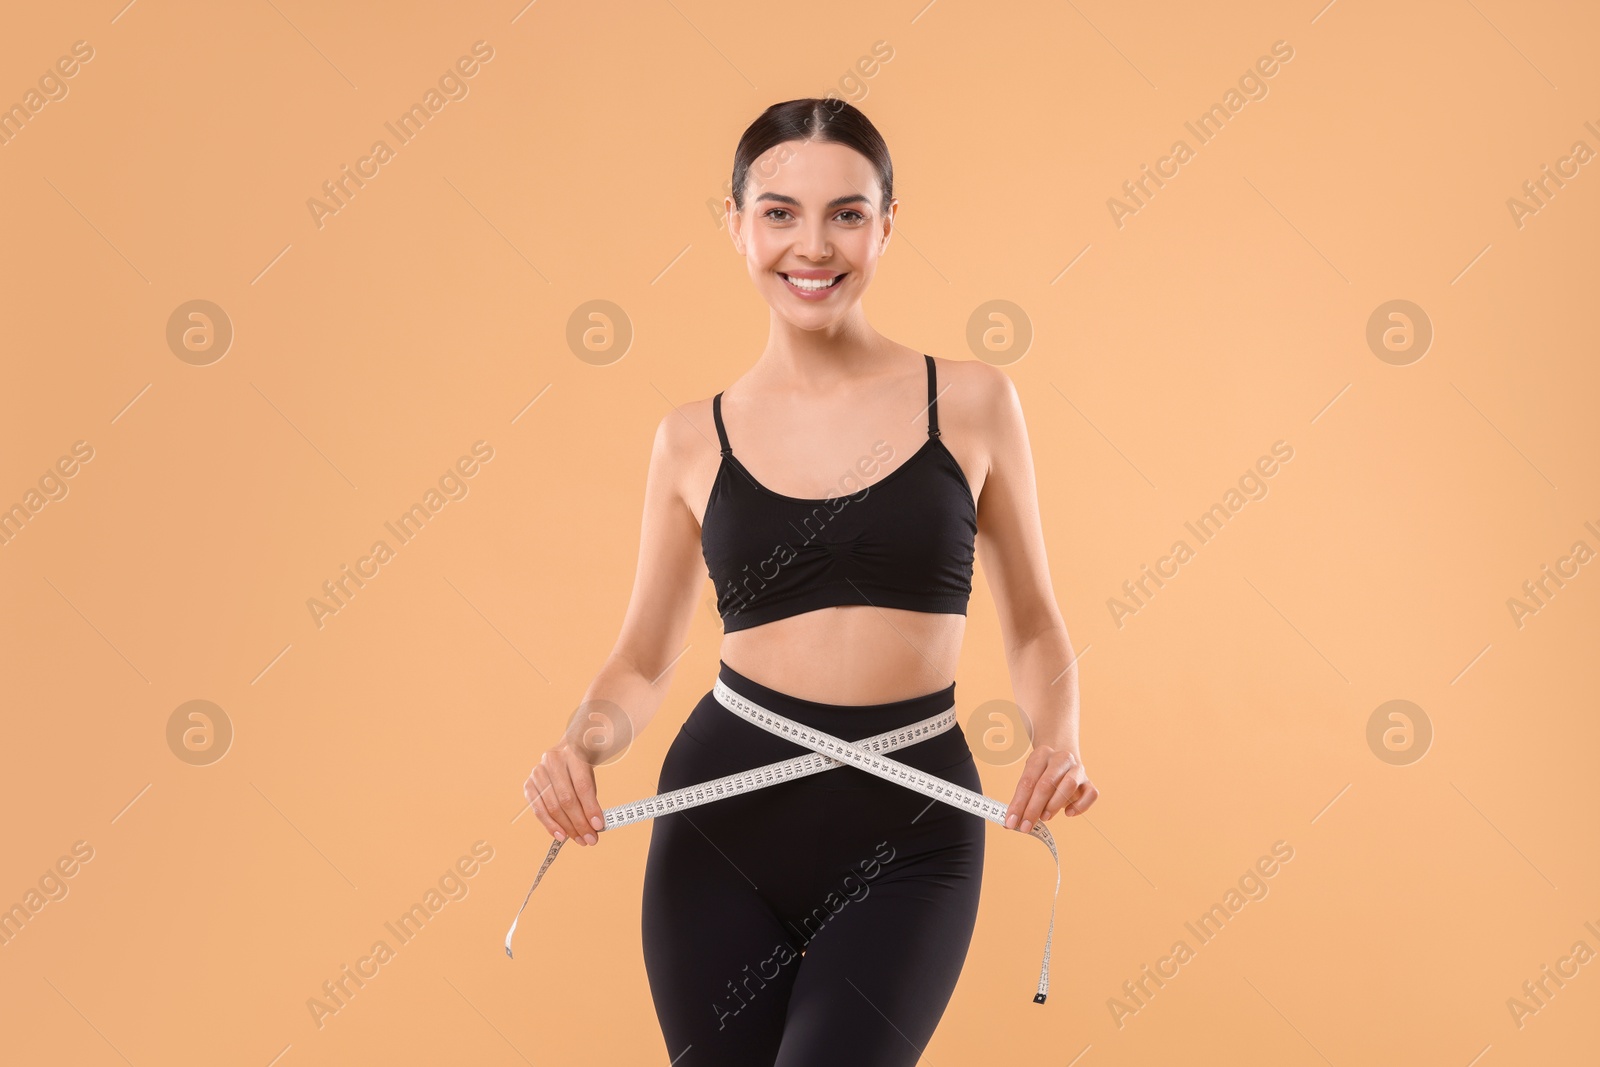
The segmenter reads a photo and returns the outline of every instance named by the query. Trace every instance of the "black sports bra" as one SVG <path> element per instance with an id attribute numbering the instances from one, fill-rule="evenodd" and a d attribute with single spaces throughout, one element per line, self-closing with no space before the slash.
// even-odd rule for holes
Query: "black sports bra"
<path id="1" fill-rule="evenodd" d="M 867 605 L 965 615 L 971 587 L 977 526 L 975 500 L 959 463 L 939 438 L 934 360 L 925 354 L 929 394 L 928 440 L 897 468 L 856 492 L 819 499 L 796 498 L 774 492 L 759 483 L 732 453 L 721 415 L 721 392 L 712 401 L 722 457 L 702 521 L 701 545 L 727 633 L 820 608 L 841 605 Z"/>

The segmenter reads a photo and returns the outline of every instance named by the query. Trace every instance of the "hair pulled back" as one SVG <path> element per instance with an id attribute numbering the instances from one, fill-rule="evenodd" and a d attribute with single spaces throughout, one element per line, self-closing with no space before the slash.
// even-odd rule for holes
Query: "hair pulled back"
<path id="1" fill-rule="evenodd" d="M 831 98 L 800 98 L 771 105 L 746 128 L 736 148 L 732 176 L 732 194 L 737 212 L 743 210 L 745 187 L 751 167 L 765 152 L 787 141 L 820 141 L 842 144 L 862 154 L 876 169 L 882 192 L 880 210 L 886 214 L 893 195 L 893 168 L 887 145 L 878 130 L 860 110 L 844 100 Z"/>

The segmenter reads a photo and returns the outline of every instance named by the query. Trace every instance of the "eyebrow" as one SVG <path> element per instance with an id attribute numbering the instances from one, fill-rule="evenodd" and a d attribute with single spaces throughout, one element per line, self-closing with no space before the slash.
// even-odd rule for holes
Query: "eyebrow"
<path id="1" fill-rule="evenodd" d="M 860 194 L 854 194 L 837 197 L 827 203 L 826 209 L 833 209 L 847 204 L 858 203 L 871 205 L 868 198 Z M 773 192 L 765 192 L 756 197 L 757 202 L 768 200 L 799 207 L 801 203 L 796 199 L 786 195 Z"/>

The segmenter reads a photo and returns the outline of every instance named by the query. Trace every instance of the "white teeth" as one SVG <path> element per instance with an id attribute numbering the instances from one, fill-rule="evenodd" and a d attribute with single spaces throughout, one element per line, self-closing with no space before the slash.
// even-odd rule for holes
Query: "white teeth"
<path id="1" fill-rule="evenodd" d="M 788 275 L 784 275 L 788 283 L 798 288 L 815 291 L 828 288 L 835 284 L 841 275 L 825 280 L 813 280 L 797 278 Z"/>

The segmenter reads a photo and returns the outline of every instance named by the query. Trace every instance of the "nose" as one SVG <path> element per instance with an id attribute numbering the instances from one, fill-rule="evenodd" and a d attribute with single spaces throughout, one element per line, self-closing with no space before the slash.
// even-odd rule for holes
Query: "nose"
<path id="1" fill-rule="evenodd" d="M 810 259 L 819 260 L 828 258 L 831 252 L 826 233 L 824 221 L 819 219 L 810 219 L 803 223 L 796 236 L 794 250 L 797 255 Z"/>

